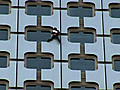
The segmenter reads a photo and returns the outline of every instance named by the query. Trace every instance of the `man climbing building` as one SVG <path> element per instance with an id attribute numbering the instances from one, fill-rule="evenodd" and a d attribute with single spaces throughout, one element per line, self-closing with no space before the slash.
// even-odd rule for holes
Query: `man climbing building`
<path id="1" fill-rule="evenodd" d="M 53 39 L 57 39 L 59 42 L 60 44 L 61 42 L 58 36 L 60 32 L 59 33 L 59 29 L 58 31 L 56 27 L 54 27 L 52 32 L 52 36 L 51 39 L 48 39 L 47 42 L 49 42 L 53 40 Z"/>

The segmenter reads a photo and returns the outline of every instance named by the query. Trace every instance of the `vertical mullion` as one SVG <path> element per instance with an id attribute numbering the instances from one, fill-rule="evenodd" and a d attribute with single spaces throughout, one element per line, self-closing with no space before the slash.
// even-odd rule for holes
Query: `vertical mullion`
<path id="1" fill-rule="evenodd" d="M 59 0 L 60 12 L 60 33 L 61 31 L 61 24 L 62 26 L 61 19 L 62 21 L 61 14 L 61 0 Z M 60 69 L 61 73 L 61 75 L 60 73 L 61 77 L 61 90 L 62 90 L 62 62 L 60 62 L 60 67 L 61 71 Z M 62 41 L 61 41 L 60 46 L 60 60 L 62 60 Z M 60 41 L 61 39 L 62 40 L 61 33 L 60 36 Z"/>
<path id="2" fill-rule="evenodd" d="M 17 48 L 16 59 L 18 60 L 18 47 L 19 43 L 18 45 L 19 41 L 19 33 L 18 35 L 19 29 L 19 0 L 18 0 L 18 4 L 17 7 L 18 5 L 17 14 Z M 18 62 L 17 60 L 16 63 L 16 90 L 18 86 L 17 87 L 18 79 Z"/>
<path id="3" fill-rule="evenodd" d="M 103 37 L 102 36 L 103 40 L 103 46 L 104 58 L 104 62 L 106 62 L 106 58 L 105 45 L 105 37 Z M 105 72 L 104 75 L 105 73 L 105 84 L 106 90 L 107 90 L 107 75 L 106 64 L 104 64 L 104 68 Z M 103 10 L 102 13 L 102 26 L 103 36 L 104 36 L 104 31 L 105 33 L 104 26 L 104 21 Z M 101 0 L 101 9 L 103 9 L 103 0 Z"/>

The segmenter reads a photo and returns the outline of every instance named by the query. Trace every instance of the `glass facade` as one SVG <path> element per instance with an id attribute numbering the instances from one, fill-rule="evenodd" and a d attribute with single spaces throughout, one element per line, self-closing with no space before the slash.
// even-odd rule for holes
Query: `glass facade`
<path id="1" fill-rule="evenodd" d="M 0 0 L 0 90 L 120 90 L 120 0 Z"/>

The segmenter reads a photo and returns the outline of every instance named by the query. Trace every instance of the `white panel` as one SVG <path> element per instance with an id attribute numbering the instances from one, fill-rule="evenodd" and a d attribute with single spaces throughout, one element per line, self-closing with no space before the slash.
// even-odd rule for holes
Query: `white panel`
<path id="1" fill-rule="evenodd" d="M 112 3 L 120 3 L 120 0 L 103 0 L 103 9 L 109 9 L 109 4 Z"/>
<path id="2" fill-rule="evenodd" d="M 47 26 L 56 27 L 59 31 L 60 29 L 60 11 L 57 11 L 55 9 L 53 15 L 49 16 L 42 16 L 42 26 Z"/>
<path id="3" fill-rule="evenodd" d="M 25 2 L 28 1 L 38 1 L 36 0 L 19 0 L 19 6 L 25 6 Z"/>
<path id="4" fill-rule="evenodd" d="M 104 61 L 103 56 L 104 52 L 103 54 L 104 50 L 103 52 L 103 38 L 99 37 L 97 37 L 97 41 L 94 43 L 86 43 L 85 46 L 85 53 L 88 54 L 93 54 L 97 55 L 98 59 L 98 61 Z"/>
<path id="5" fill-rule="evenodd" d="M 12 2 L 12 6 L 18 6 L 18 0 L 9 0 Z"/>
<path id="6" fill-rule="evenodd" d="M 72 43 L 67 40 L 67 36 L 62 36 L 61 40 L 62 38 L 62 60 L 68 60 L 68 56 L 69 54 L 74 53 L 80 54 L 80 44 L 78 43 Z"/>
<path id="7" fill-rule="evenodd" d="M 26 41 L 24 35 L 19 35 L 19 40 L 18 53 L 18 58 L 20 59 L 24 59 L 24 54 L 27 52 L 37 52 L 37 43 L 35 42 Z"/>
<path id="8" fill-rule="evenodd" d="M 41 50 L 42 52 L 46 52 L 51 53 L 54 55 L 54 59 L 56 60 L 60 60 L 60 45 L 58 41 L 56 40 L 54 40 L 50 42 L 48 43 L 49 42 L 44 42 L 40 43 L 42 44 L 41 48 L 42 46 Z"/>
<path id="9" fill-rule="evenodd" d="M 98 63 L 98 69 L 94 71 L 86 71 L 86 82 L 95 82 L 99 84 L 99 89 L 105 89 L 105 76 L 104 72 L 105 74 L 104 69 L 104 65 L 100 64 L 100 66 Z"/>
<path id="10" fill-rule="evenodd" d="M 93 3 L 95 4 L 95 9 L 101 9 L 101 0 L 83 0 L 83 2 L 87 2 L 90 3 L 88 2 Z M 103 0 L 106 1 L 108 0 Z"/>
<path id="11" fill-rule="evenodd" d="M 0 40 L 0 51 L 6 51 L 10 53 L 10 58 L 16 58 L 16 55 L 17 51 L 16 53 L 17 47 L 17 35 L 11 35 L 11 38 L 8 40 L 2 41 L 4 40 Z"/>
<path id="12" fill-rule="evenodd" d="M 25 27 L 29 25 L 33 25 L 36 26 L 37 24 L 37 14 L 36 16 L 30 15 L 25 14 L 25 10 L 23 9 L 19 11 L 20 16 L 18 17 L 20 18 L 19 21 L 19 32 L 24 32 L 25 31 Z"/>
<path id="13" fill-rule="evenodd" d="M 10 61 L 10 66 L 6 68 L 0 68 L 0 79 L 5 79 L 9 81 L 9 87 L 15 87 L 16 85 L 16 62 Z"/>
<path id="14" fill-rule="evenodd" d="M 67 8 L 67 3 L 70 2 L 78 2 L 80 0 L 61 0 L 61 7 L 66 8 Z"/>
<path id="15" fill-rule="evenodd" d="M 67 29 L 70 27 L 79 27 L 79 17 L 72 17 L 67 15 L 67 11 L 62 11 L 61 15 L 62 13 L 62 18 L 61 16 L 62 19 L 61 24 L 62 22 L 62 27 L 61 32 L 63 33 L 67 33 Z"/>
<path id="16" fill-rule="evenodd" d="M 79 70 L 72 70 L 68 68 L 68 63 L 63 63 L 62 66 L 62 78 L 63 76 L 62 81 L 62 86 L 63 88 L 67 88 L 68 90 L 69 86 L 69 83 L 73 81 L 81 82 L 81 71 Z"/>
<path id="17" fill-rule="evenodd" d="M 61 79 L 60 74 L 61 74 L 60 71 L 60 63 L 56 63 L 55 61 L 54 66 L 52 69 L 42 69 L 41 72 L 41 80 L 46 81 L 47 80 L 48 81 L 52 81 L 54 84 L 54 88 L 61 88 L 61 81 L 60 77 Z"/>
<path id="18" fill-rule="evenodd" d="M 53 7 L 59 7 L 59 0 L 41 0 L 44 1 L 49 1 L 53 2 Z"/>
<path id="19" fill-rule="evenodd" d="M 120 83 L 120 77 L 119 79 L 120 75 L 120 72 L 114 71 L 112 68 L 112 64 L 107 64 L 106 67 L 107 73 L 106 71 L 107 75 L 107 85 L 108 89 L 112 89 L 113 90 L 113 84 L 116 83 Z"/>
<path id="20" fill-rule="evenodd" d="M 120 23 L 120 19 L 118 18 L 112 18 L 109 16 L 109 12 L 103 12 L 104 20 L 104 26 L 105 34 L 109 34 L 110 36 L 110 30 L 113 28 L 120 28 L 120 24 L 118 23 Z"/>
<path id="21" fill-rule="evenodd" d="M 17 84 L 18 82 L 18 87 L 24 87 L 24 81 L 29 80 L 36 80 L 36 74 L 37 70 L 33 69 L 28 69 L 24 67 L 24 62 L 18 62 L 18 80 Z"/>
<path id="22" fill-rule="evenodd" d="M 17 9 L 11 9 L 11 13 L 9 14 L 5 14 L 7 15 L 3 14 L 5 15 L 0 14 L 0 25 L 9 25 L 11 27 L 11 31 L 17 32 Z"/>
<path id="23" fill-rule="evenodd" d="M 94 17 L 85 17 L 84 20 L 84 27 L 85 27 L 95 28 L 96 30 L 97 35 L 98 34 L 102 34 L 103 33 L 102 30 L 102 12 L 96 12 Z"/>
<path id="24" fill-rule="evenodd" d="M 106 52 L 105 50 L 106 54 L 105 52 L 106 56 L 106 60 L 108 61 L 112 61 L 112 56 L 115 55 L 119 55 L 120 53 L 120 44 L 115 44 L 111 43 L 110 38 L 111 37 L 106 37 L 105 40 L 105 48 Z"/>

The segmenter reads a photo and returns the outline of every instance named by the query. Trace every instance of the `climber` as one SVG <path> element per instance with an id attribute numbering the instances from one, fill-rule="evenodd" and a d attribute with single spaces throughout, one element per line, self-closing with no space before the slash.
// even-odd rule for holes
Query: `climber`
<path id="1" fill-rule="evenodd" d="M 52 37 L 46 41 L 49 42 L 53 40 L 53 39 L 57 39 L 59 42 L 60 44 L 61 42 L 58 36 L 60 32 L 58 31 L 56 27 L 54 27 L 52 33 Z"/>

